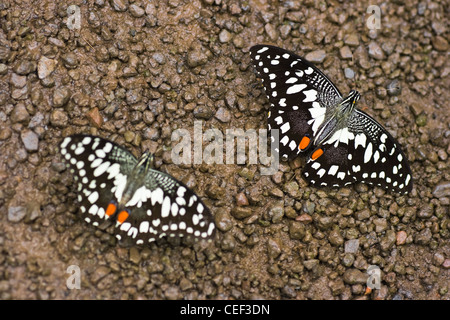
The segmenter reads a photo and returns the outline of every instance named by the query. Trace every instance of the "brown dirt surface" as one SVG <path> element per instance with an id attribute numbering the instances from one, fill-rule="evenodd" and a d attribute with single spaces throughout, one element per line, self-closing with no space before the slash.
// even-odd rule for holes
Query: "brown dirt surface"
<path id="1" fill-rule="evenodd" d="M 394 1 L 381 4 L 381 29 L 371 31 L 366 25 L 368 3 L 252 0 L 163 0 L 153 1 L 111 0 L 71 1 L 80 9 L 81 29 L 68 28 L 67 1 L 15 1 L 0 2 L 0 213 L 0 299 L 398 299 L 450 299 L 450 227 L 449 114 L 448 3 L 444 1 Z M 358 106 L 378 120 L 398 140 L 409 159 L 415 184 L 412 193 L 404 197 L 364 185 L 335 189 L 311 188 L 301 175 L 303 159 L 280 164 L 279 171 L 272 176 L 261 175 L 258 164 L 210 164 L 174 165 L 171 158 L 172 132 L 177 129 L 193 130 L 195 121 L 201 121 L 203 132 L 214 127 L 224 134 L 227 129 L 266 129 L 269 104 L 250 61 L 249 47 L 262 43 L 274 44 L 308 57 L 344 92 L 357 88 L 363 97 Z M 161 240 L 146 247 L 122 246 L 112 234 L 97 229 L 80 220 L 71 174 L 65 169 L 57 148 L 62 137 L 75 133 L 89 133 L 113 140 L 138 155 L 147 150 L 155 154 L 155 166 L 183 181 L 203 199 L 214 215 L 218 231 L 212 243 Z M 367 269 L 376 265 L 381 271 L 381 287 L 366 294 Z M 70 289 L 68 267 L 74 265 L 80 269 L 80 289 Z"/>

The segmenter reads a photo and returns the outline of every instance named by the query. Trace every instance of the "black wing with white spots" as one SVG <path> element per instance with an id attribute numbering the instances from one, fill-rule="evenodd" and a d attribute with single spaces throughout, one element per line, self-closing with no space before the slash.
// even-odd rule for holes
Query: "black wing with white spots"
<path id="1" fill-rule="evenodd" d="M 302 153 L 308 154 L 308 160 L 303 172 L 306 179 L 313 185 L 337 187 L 359 182 L 375 185 L 401 193 L 409 193 L 412 188 L 412 176 L 407 160 L 398 143 L 381 125 L 368 115 L 355 107 L 360 97 L 359 92 L 353 91 L 344 98 L 335 85 L 315 66 L 303 58 L 289 51 L 271 45 L 256 45 L 249 50 L 256 69 L 263 82 L 264 87 L 271 106 L 268 119 L 268 129 L 279 129 L 279 149 L 275 150 L 285 159 L 291 159 Z"/>
<path id="2" fill-rule="evenodd" d="M 194 192 L 168 174 L 152 169 L 153 159 L 150 154 L 145 153 L 138 159 L 125 149 L 112 142 L 98 137 L 87 135 L 73 135 L 63 139 L 60 145 L 60 151 L 67 165 L 73 173 L 77 182 L 78 200 L 80 207 L 80 211 L 85 221 L 99 227 L 113 223 L 116 228 L 116 237 L 120 240 L 131 239 L 137 244 L 149 243 L 165 236 L 170 237 L 181 236 L 192 237 L 198 239 L 210 239 L 216 231 L 212 216 L 209 210 Z"/>

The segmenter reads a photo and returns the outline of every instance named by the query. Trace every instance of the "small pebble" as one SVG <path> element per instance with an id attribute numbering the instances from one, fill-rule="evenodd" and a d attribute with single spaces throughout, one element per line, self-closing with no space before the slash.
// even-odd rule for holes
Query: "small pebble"
<path id="1" fill-rule="evenodd" d="M 339 51 L 342 59 L 351 59 L 353 56 L 351 49 L 350 50 L 349 46 L 343 46 Z"/>
<path id="2" fill-rule="evenodd" d="M 70 98 L 70 96 L 71 94 L 69 89 L 67 88 L 66 88 L 63 87 L 55 89 L 55 90 L 53 94 L 53 103 L 55 107 L 61 107 L 67 103 Z"/>
<path id="3" fill-rule="evenodd" d="M 225 29 L 223 29 L 219 34 L 219 41 L 222 43 L 226 43 L 232 40 L 232 34 L 228 31 Z"/>
<path id="4" fill-rule="evenodd" d="M 30 120 L 30 116 L 26 108 L 25 104 L 21 103 L 18 103 L 14 108 L 11 114 L 11 119 L 12 123 L 27 122 Z"/>
<path id="5" fill-rule="evenodd" d="M 299 221 L 305 224 L 308 224 L 312 222 L 312 217 L 309 215 L 305 213 L 306 214 L 303 214 L 295 218 L 296 221 Z"/>
<path id="6" fill-rule="evenodd" d="M 326 52 L 325 51 L 320 49 L 320 50 L 313 51 L 306 54 L 305 59 L 311 62 L 315 63 L 319 63 L 323 62 L 326 56 Z"/>
<path id="7" fill-rule="evenodd" d="M 231 118 L 231 114 L 229 110 L 227 108 L 221 107 L 216 111 L 215 118 L 219 120 L 219 121 L 223 123 L 227 123 L 230 122 Z"/>
<path id="8" fill-rule="evenodd" d="M 445 260 L 442 265 L 442 267 L 446 269 L 450 269 L 450 259 L 445 259 Z"/>
<path id="9" fill-rule="evenodd" d="M 69 69 L 72 69 L 77 67 L 79 63 L 79 61 L 77 55 L 74 53 L 70 52 L 61 56 L 62 61 L 65 67 Z"/>
<path id="10" fill-rule="evenodd" d="M 44 56 L 42 56 L 39 61 L 37 66 L 39 79 L 43 79 L 48 77 L 55 70 L 58 63 L 58 61 L 53 59 L 50 59 Z"/>
<path id="11" fill-rule="evenodd" d="M 145 10 L 143 9 L 139 6 L 135 4 L 131 4 L 129 8 L 130 13 L 132 16 L 137 18 L 141 17 L 145 14 Z"/>
<path id="12" fill-rule="evenodd" d="M 354 71 L 352 70 L 354 69 L 349 68 L 345 68 L 344 71 L 345 77 L 349 79 L 353 79 L 355 75 Z"/>
<path id="13" fill-rule="evenodd" d="M 406 243 L 407 235 L 407 233 L 406 232 L 402 230 L 402 231 L 397 232 L 396 237 L 396 245 L 402 245 Z"/>
<path id="14" fill-rule="evenodd" d="M 354 269 L 347 269 L 344 273 L 343 278 L 344 282 L 351 285 L 358 284 L 366 284 L 369 275 L 360 271 L 361 270 L 356 269 L 352 268 Z"/>
<path id="15" fill-rule="evenodd" d="M 384 53 L 382 49 L 377 42 L 370 42 L 368 46 L 368 52 L 369 56 L 375 59 L 379 60 L 383 60 L 385 57 Z"/>
<path id="16" fill-rule="evenodd" d="M 344 252 L 347 253 L 355 253 L 358 251 L 359 247 L 359 240 L 357 239 L 353 239 L 345 242 Z"/>
<path id="17" fill-rule="evenodd" d="M 110 0 L 110 4 L 114 9 L 115 10 L 119 12 L 123 12 L 127 10 L 129 5 L 129 4 L 128 0 Z"/>
<path id="18" fill-rule="evenodd" d="M 31 130 L 26 130 L 21 133 L 21 139 L 24 146 L 27 151 L 37 151 L 38 149 L 39 143 L 39 139 L 36 133 L 35 133 Z"/>
<path id="19" fill-rule="evenodd" d="M 35 71 L 37 66 L 35 62 L 27 60 L 21 60 L 13 67 L 14 72 L 20 75 L 27 75 Z"/>
<path id="20" fill-rule="evenodd" d="M 12 222 L 20 222 L 26 215 L 26 208 L 21 206 L 16 206 L 18 207 L 12 206 L 10 207 L 8 207 L 8 212 L 7 216 L 9 221 Z"/>
<path id="21" fill-rule="evenodd" d="M 236 205 L 239 206 L 245 206 L 249 205 L 248 199 L 247 198 L 245 194 L 241 192 L 236 195 Z"/>
<path id="22" fill-rule="evenodd" d="M 450 195 L 450 181 L 444 181 L 435 186 L 435 187 L 432 193 L 434 197 L 439 198 L 445 197 L 449 197 Z"/>

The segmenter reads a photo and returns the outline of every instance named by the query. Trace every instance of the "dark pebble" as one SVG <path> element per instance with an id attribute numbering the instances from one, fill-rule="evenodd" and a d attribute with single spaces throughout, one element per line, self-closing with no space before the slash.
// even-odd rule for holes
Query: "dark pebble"
<path id="1" fill-rule="evenodd" d="M 269 238 L 267 242 L 267 246 L 268 254 L 270 258 L 275 259 L 280 255 L 282 250 L 281 249 L 280 241 L 277 238 L 276 240 L 274 239 Z"/>
<path id="2" fill-rule="evenodd" d="M 391 249 L 396 242 L 397 238 L 395 231 L 391 230 L 387 230 L 385 236 L 381 238 L 380 242 L 380 246 L 383 251 L 387 251 Z"/>
<path id="3" fill-rule="evenodd" d="M 129 4 L 128 0 L 110 0 L 110 4 L 114 9 L 115 10 L 121 12 L 126 11 L 128 8 Z"/>
<path id="4" fill-rule="evenodd" d="M 386 88 L 387 92 L 389 96 L 396 96 L 400 95 L 401 91 L 401 86 L 400 82 L 396 79 L 390 82 L 389 82 Z"/>
<path id="5" fill-rule="evenodd" d="M 237 219 L 243 219 L 249 217 L 251 214 L 252 216 L 252 209 L 249 207 L 234 207 L 231 211 L 231 215 Z"/>
<path id="6" fill-rule="evenodd" d="M 20 62 L 15 65 L 13 69 L 15 73 L 19 74 L 20 75 L 28 75 L 28 74 L 33 72 L 36 70 L 37 66 L 35 62 L 27 60 L 21 60 Z"/>
<path id="7" fill-rule="evenodd" d="M 347 269 L 344 274 L 343 277 L 344 282 L 351 285 L 358 284 L 366 284 L 366 282 L 368 278 L 368 274 L 366 274 L 357 269 Z"/>
<path id="8" fill-rule="evenodd" d="M 416 244 L 423 245 L 428 245 L 430 242 L 432 238 L 432 234 L 430 229 L 428 228 L 424 228 L 420 233 L 416 234 L 415 239 L 414 238 Z"/>
<path id="9" fill-rule="evenodd" d="M 33 200 L 28 203 L 27 204 L 27 212 L 25 220 L 26 223 L 30 223 L 42 216 L 42 212 L 40 206 L 40 204 L 36 201 Z"/>
<path id="10" fill-rule="evenodd" d="M 75 53 L 69 52 L 70 53 L 63 54 L 61 57 L 62 60 L 65 67 L 69 69 L 73 69 L 77 67 L 79 65 L 79 61 L 77 56 Z"/>
<path id="11" fill-rule="evenodd" d="M 289 234 L 291 239 L 301 240 L 304 237 L 305 233 L 305 227 L 304 223 L 296 221 L 291 221 L 289 229 Z"/>
<path id="12" fill-rule="evenodd" d="M 195 118 L 200 119 L 208 120 L 209 119 L 213 116 L 214 112 L 214 111 L 211 107 L 204 105 L 200 105 L 196 107 L 193 112 Z"/>
<path id="13" fill-rule="evenodd" d="M 429 218 L 433 215 L 434 209 L 434 205 L 431 203 L 430 203 L 426 205 L 422 207 L 421 207 L 417 214 L 419 218 L 425 219 Z"/>
<path id="14" fill-rule="evenodd" d="M 30 116 L 24 103 L 18 103 L 14 108 L 11 114 L 11 122 L 13 123 L 24 122 L 28 122 L 30 118 Z"/>
<path id="15" fill-rule="evenodd" d="M 214 218 L 216 226 L 220 231 L 225 232 L 229 231 L 233 226 L 233 222 L 230 215 L 225 209 L 221 208 L 216 211 Z"/>
<path id="16" fill-rule="evenodd" d="M 287 296 L 285 297 L 290 298 L 292 299 L 296 298 L 297 294 L 295 290 L 290 286 L 287 285 L 283 287 L 281 291 L 282 295 Z"/>
<path id="17" fill-rule="evenodd" d="M 53 103 L 55 107 L 60 107 L 66 104 L 70 98 L 70 94 L 71 94 L 69 89 L 63 87 L 61 88 L 56 88 L 53 94 Z"/>

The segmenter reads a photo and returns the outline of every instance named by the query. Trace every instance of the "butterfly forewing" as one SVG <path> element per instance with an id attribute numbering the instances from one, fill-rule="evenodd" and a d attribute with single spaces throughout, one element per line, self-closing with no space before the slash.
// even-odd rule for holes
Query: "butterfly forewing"
<path id="1" fill-rule="evenodd" d="M 311 184 L 319 186 L 342 186 L 357 182 L 363 182 L 404 193 L 411 191 L 412 187 L 411 172 L 406 158 L 397 142 L 382 126 L 364 112 L 354 109 L 348 117 L 336 114 L 336 110 L 346 110 L 340 106 L 346 103 L 338 89 L 319 69 L 303 58 L 289 51 L 269 45 L 257 45 L 250 49 L 251 56 L 258 74 L 261 78 L 271 106 L 268 119 L 269 129 L 279 129 L 279 150 L 279 154 L 284 158 L 292 159 L 305 150 L 309 156 L 303 175 Z M 325 124 L 336 123 L 329 134 L 318 146 L 313 143 Z M 323 152 L 322 155 L 314 156 L 316 148 Z M 302 141 L 312 141 L 309 144 Z"/>
<path id="2" fill-rule="evenodd" d="M 126 179 L 137 162 L 136 158 L 130 153 L 124 149 L 106 140 L 97 137 L 81 135 L 76 135 L 64 138 L 60 146 L 60 151 L 67 165 L 73 172 L 77 187 L 77 197 L 79 204 L 81 213 L 86 221 L 97 226 L 101 225 L 107 218 L 105 214 L 107 207 L 112 200 L 117 200 L 116 192 L 123 190 Z"/>
<path id="3" fill-rule="evenodd" d="M 272 107 L 269 114 L 269 129 L 279 129 L 280 147 L 280 156 L 291 159 L 300 153 L 298 146 L 302 137 L 306 135 L 312 137 L 323 119 L 325 112 L 325 106 L 333 105 L 343 99 L 340 92 L 328 78 L 312 64 L 299 56 L 289 51 L 272 46 L 258 45 L 251 48 L 250 52 L 256 69 L 263 82 L 267 95 Z"/>
<path id="4" fill-rule="evenodd" d="M 143 170 L 134 170 L 139 161 L 130 152 L 114 143 L 101 138 L 87 135 L 74 135 L 64 139 L 60 146 L 60 152 L 73 173 L 77 182 L 78 199 L 81 213 L 86 221 L 100 227 L 107 219 L 116 219 L 116 237 L 120 239 L 131 239 L 138 244 L 150 242 L 165 236 L 186 236 L 203 239 L 211 238 L 215 231 L 215 227 L 210 211 L 196 195 L 191 190 L 171 176 L 153 169 Z M 127 219 L 119 222 L 117 215 L 109 217 L 106 213 L 111 203 L 129 213 Z M 126 202 L 121 204 L 121 200 L 127 192 L 131 193 Z"/>

